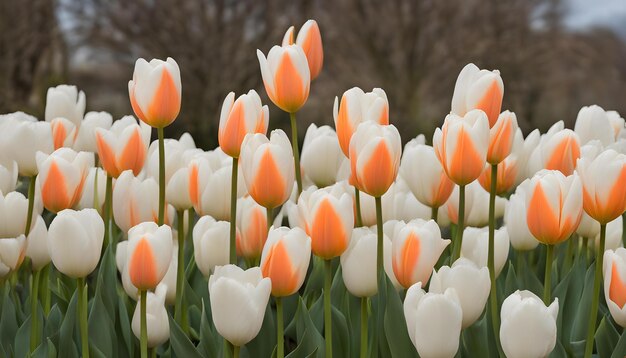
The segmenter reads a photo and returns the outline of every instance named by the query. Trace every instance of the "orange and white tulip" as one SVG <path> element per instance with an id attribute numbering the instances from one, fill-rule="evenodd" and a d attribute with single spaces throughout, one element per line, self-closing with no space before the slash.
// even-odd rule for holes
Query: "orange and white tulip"
<path id="1" fill-rule="evenodd" d="M 240 95 L 235 101 L 235 92 L 230 92 L 224 100 L 221 111 L 218 134 L 219 147 L 228 155 L 235 158 L 239 157 L 241 146 L 245 136 L 249 133 L 257 133 L 266 134 L 269 121 L 269 110 L 267 105 L 263 105 L 259 96 L 255 90 L 250 90 L 247 94 Z"/>
<path id="2" fill-rule="evenodd" d="M 486 113 L 488 118 L 490 127 L 494 126 L 500 113 L 504 91 L 504 85 L 502 79 L 498 70 L 489 71 L 487 70 L 481 70 L 471 62 L 463 68 L 458 77 L 456 82 L 452 100 L 451 113 L 455 114 L 462 117 L 467 113 L 475 109 L 479 109 Z"/>
<path id="3" fill-rule="evenodd" d="M 236 243 L 237 255 L 249 259 L 255 259 L 260 257 L 267 238 L 268 227 L 267 226 L 267 217 L 266 209 L 257 203 L 250 196 L 246 196 L 238 199 L 237 210 L 237 228 L 239 232 Z"/>
<path id="4" fill-rule="evenodd" d="M 5 160 L 15 160 L 18 165 L 19 174 L 22 176 L 32 176 L 38 174 L 36 155 L 37 151 L 47 154 L 53 153 L 54 149 L 51 125 L 49 122 L 39 121 L 34 117 L 21 112 L 16 112 L 4 115 L 0 115 L 0 156 Z"/>
<path id="5" fill-rule="evenodd" d="M 133 110 L 138 118 L 149 125 L 156 128 L 164 128 L 173 122 L 180 112 L 182 87 L 179 67 L 175 60 L 168 57 L 166 61 L 157 59 L 153 59 L 149 62 L 142 58 L 136 61 L 133 75 L 133 79 L 129 81 L 128 86 L 130 100 Z"/>
<path id="6" fill-rule="evenodd" d="M 285 133 L 281 130 L 273 130 L 269 139 L 263 134 L 251 134 L 246 136 L 242 145 L 240 160 L 241 167 L 248 192 L 257 203 L 267 208 L 275 208 L 287 201 L 292 192 L 295 177 L 293 154 L 291 144 Z"/>
<path id="7" fill-rule="evenodd" d="M 172 254 L 173 247 L 172 232 L 170 227 L 166 225 L 159 226 L 153 222 L 144 222 L 130 229 L 128 233 L 127 259 L 126 266 L 128 267 L 131 283 L 140 290 L 152 290 L 161 282 L 168 270 Z"/>
<path id="8" fill-rule="evenodd" d="M 127 170 L 132 170 L 134 175 L 138 175 L 143 168 L 147 155 L 151 132 L 151 128 L 143 122 L 138 123 L 136 119 L 132 116 L 126 116 L 114 122 L 110 129 L 99 128 L 95 130 L 95 139 L 97 147 L 97 151 L 103 168 L 107 171 L 107 174 L 115 178 L 119 177 L 121 173 Z"/>
<path id="9" fill-rule="evenodd" d="M 355 186 L 361 191 L 375 197 L 380 197 L 385 193 L 396 179 L 399 169 L 402 148 L 400 134 L 394 125 L 381 125 L 372 121 L 365 121 L 359 125 L 350 142 L 350 157 L 351 172 L 355 180 Z"/>
<path id="10" fill-rule="evenodd" d="M 497 165 L 496 192 L 497 195 L 503 195 L 513 189 L 515 185 L 519 170 L 519 162 L 517 157 L 515 154 L 511 154 L 504 160 Z M 491 190 L 491 164 L 486 164 L 484 169 L 478 180 L 481 186 L 487 191 Z"/>
<path id="11" fill-rule="evenodd" d="M 112 125 L 113 121 L 112 115 L 106 112 L 96 112 L 92 111 L 85 114 L 84 120 L 82 121 L 75 138 L 73 145 L 73 149 L 77 151 L 97 152 L 97 143 L 95 139 L 95 130 L 99 128 L 106 129 L 110 129 Z"/>
<path id="12" fill-rule="evenodd" d="M 452 181 L 459 185 L 466 185 L 477 179 L 482 172 L 485 164 L 489 141 L 489 123 L 486 114 L 480 110 L 471 110 L 462 117 L 452 113 L 446 116 L 442 129 L 437 128 L 433 137 L 433 148 L 445 172 Z"/>
<path id="13" fill-rule="evenodd" d="M 91 167 L 85 180 L 85 182 L 80 199 L 76 206 L 78 209 L 93 208 L 102 214 L 105 200 L 106 190 L 106 174 L 100 167 Z"/>
<path id="14" fill-rule="evenodd" d="M 73 122 L 65 118 L 60 117 L 53 119 L 50 123 L 52 132 L 54 149 L 58 149 L 64 147 L 73 147 L 74 143 L 74 140 L 77 135 L 77 131 L 78 129 Z"/>
<path id="15" fill-rule="evenodd" d="M 282 297 L 291 295 L 298 291 L 303 284 L 309 264 L 311 255 L 311 239 L 301 228 L 296 228 L 290 229 L 286 227 L 281 227 L 277 228 L 270 228 L 267 241 L 263 249 L 261 257 L 260 265 L 263 276 L 271 279 L 272 285 L 272 295 L 276 297 Z"/>
<path id="16" fill-rule="evenodd" d="M 491 164 L 497 164 L 502 162 L 510 154 L 513 147 L 515 137 L 518 128 L 517 119 L 515 113 L 508 111 L 504 111 L 499 115 L 497 120 L 490 130 L 489 141 L 489 145 L 487 153 L 487 162 Z"/>
<path id="17" fill-rule="evenodd" d="M 303 48 L 307 61 L 309 67 L 311 80 L 313 80 L 318 76 L 322 69 L 324 56 L 321 36 L 319 26 L 315 20 L 307 20 L 301 28 L 297 35 L 295 43 Z M 294 44 L 294 26 L 291 26 L 284 35 L 283 39 L 282 46 L 286 46 Z"/>
<path id="18" fill-rule="evenodd" d="M 198 268 L 205 277 L 209 277 L 217 265 L 218 266 L 227 265 L 229 262 L 229 234 L 230 224 L 226 221 L 218 221 L 207 215 L 200 218 L 195 225 L 193 229 L 193 242 L 195 262 Z"/>
<path id="19" fill-rule="evenodd" d="M 570 175 L 575 171 L 577 161 L 580 156 L 580 142 L 577 134 L 573 131 L 569 129 L 564 129 L 551 135 L 546 135 L 546 139 L 541 143 L 540 152 L 542 162 L 542 168 L 550 170 L 557 170 L 561 172 L 565 175 Z"/>
<path id="20" fill-rule="evenodd" d="M 79 128 L 83 119 L 86 103 L 85 95 L 83 91 L 79 92 L 77 86 L 67 85 L 61 85 L 54 87 L 50 87 L 47 91 L 45 113 L 45 121 L 50 122 L 57 118 L 64 118 L 73 123 L 76 128 Z"/>
<path id="21" fill-rule="evenodd" d="M 567 177 L 558 171 L 543 170 L 536 174 L 533 178 L 529 179 L 528 190 L 525 189 L 528 227 L 530 231 L 537 240 L 545 244 L 558 244 L 571 236 L 578 226 L 582 216 L 583 200 L 583 191 L 580 177 L 575 173 Z"/>
<path id="22" fill-rule="evenodd" d="M 44 207 L 49 210 L 56 213 L 62 210 L 72 208 L 79 202 L 89 169 L 94 163 L 94 158 L 92 153 L 86 152 L 76 152 L 69 148 L 60 148 L 49 155 L 39 152 L 36 155 L 37 164 L 39 173 L 37 180 L 41 193 L 41 197 Z"/>
<path id="23" fill-rule="evenodd" d="M 286 46 L 273 46 L 267 57 L 259 50 L 257 50 L 257 55 L 265 88 L 269 97 L 274 104 L 286 112 L 293 113 L 297 112 L 304 104 L 308 100 L 311 78 L 307 57 L 302 47 L 298 45 L 290 45 Z"/>
<path id="24" fill-rule="evenodd" d="M 606 250 L 604 253 L 603 267 L 604 287 L 604 294 L 608 308 L 614 320 L 622 327 L 626 327 L 626 249 L 622 248 L 614 250 Z"/>
<path id="25" fill-rule="evenodd" d="M 382 88 L 375 88 L 370 92 L 366 93 L 358 87 L 354 87 L 345 91 L 341 98 L 341 102 L 335 97 L 333 112 L 335 127 L 341 148 L 345 156 L 349 158 L 349 152 L 350 142 L 353 135 L 360 123 L 367 121 L 373 121 L 382 125 L 389 125 L 389 106 L 386 94 Z"/>

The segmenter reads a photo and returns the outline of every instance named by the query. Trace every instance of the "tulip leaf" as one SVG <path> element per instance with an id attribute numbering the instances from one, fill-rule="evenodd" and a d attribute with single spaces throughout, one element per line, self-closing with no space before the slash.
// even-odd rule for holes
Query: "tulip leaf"
<path id="1" fill-rule="evenodd" d="M 502 296 L 504 299 L 519 289 L 518 279 L 513 264 L 509 261 L 507 268 L 507 272 L 505 281 L 503 294 Z M 504 300 L 500 300 L 501 303 Z"/>
<path id="2" fill-rule="evenodd" d="M 342 271 L 341 266 L 338 266 L 333 279 L 331 289 L 331 304 L 336 307 L 338 307 L 342 304 L 344 296 L 348 292 L 343 281 Z"/>
<path id="3" fill-rule="evenodd" d="M 102 279 L 101 281 L 102 276 L 100 274 L 88 318 L 88 330 L 90 347 L 92 346 L 100 351 L 104 356 L 109 357 L 113 356 L 113 352 L 117 352 L 117 339 L 112 339 L 111 334 L 114 330 L 115 325 L 112 319 L 116 316 L 114 314 L 110 314 L 104 303 L 103 298 L 106 294 L 103 292 L 105 288 Z M 107 263 L 103 258 L 102 262 L 105 266 Z"/>
<path id="4" fill-rule="evenodd" d="M 59 331 L 59 339 L 58 352 L 60 357 L 79 357 L 78 351 L 73 338 L 74 336 L 74 330 L 77 323 L 77 304 L 78 294 L 75 292 L 72 296 Z"/>
<path id="5" fill-rule="evenodd" d="M 585 282 L 585 261 L 580 259 L 580 255 L 575 261 L 573 266 L 564 280 L 568 280 L 567 291 L 563 297 L 559 296 L 559 318 L 561 323 L 559 327 L 560 329 L 559 335 L 563 344 L 566 349 L 570 346 L 571 337 L 581 296 L 583 292 Z M 559 290 L 560 283 L 556 290 Z"/>
<path id="6" fill-rule="evenodd" d="M 12 344 L 18 329 L 18 325 L 15 306 L 10 294 L 10 284 L 5 284 L 5 288 L 2 303 L 2 315 L 0 318 L 0 342 L 6 354 L 12 350 Z"/>
<path id="7" fill-rule="evenodd" d="M 594 282 L 595 265 L 591 265 L 588 269 L 585 276 L 585 282 L 581 297 L 578 301 L 575 320 L 574 320 L 570 338 L 570 342 L 582 341 L 586 339 L 587 329 L 590 313 Z"/>
<path id="8" fill-rule="evenodd" d="M 557 339 L 555 346 L 553 350 L 549 355 L 550 358 L 568 358 L 568 354 L 567 353 L 560 341 Z"/>
<path id="9" fill-rule="evenodd" d="M 200 342 L 198 346 L 198 349 L 204 357 L 213 358 L 218 358 L 218 353 L 216 349 L 218 343 L 217 338 L 219 337 L 212 328 L 210 323 L 209 316 L 210 312 L 207 312 L 203 300 L 202 305 L 202 313 L 200 327 Z"/>
<path id="10" fill-rule="evenodd" d="M 194 358 L 201 358 L 202 356 L 197 349 L 182 330 L 178 323 L 173 319 L 171 315 L 168 315 L 169 319 L 170 333 L 170 339 L 171 349 L 174 354 L 179 357 Z"/>
<path id="11" fill-rule="evenodd" d="M 303 296 L 306 297 L 313 293 L 321 292 L 323 287 L 324 277 L 324 265 L 323 260 L 316 256 L 312 256 L 312 257 L 305 281 L 306 282 L 305 287 L 303 292 Z"/>
<path id="12" fill-rule="evenodd" d="M 488 317 L 485 310 L 485 312 L 479 320 L 472 325 L 462 331 L 462 346 L 467 355 L 479 357 L 488 357 L 489 355 L 488 328 L 489 330 Z"/>
<path id="13" fill-rule="evenodd" d="M 624 330 L 619 339 L 611 355 L 611 358 L 619 358 L 626 357 L 626 330 Z"/>
<path id="14" fill-rule="evenodd" d="M 251 352 L 251 357 L 269 357 L 277 342 L 276 333 L 275 313 L 271 308 L 270 303 L 266 307 L 261 329 L 258 335 L 246 345 L 247 349 Z"/>
<path id="15" fill-rule="evenodd" d="M 310 308 L 309 312 L 311 319 L 315 326 L 318 332 L 323 332 L 324 324 L 324 314 L 323 295 L 320 295 L 318 298 Z"/>
<path id="16" fill-rule="evenodd" d="M 611 322 L 610 317 L 604 316 L 602 320 L 597 328 L 595 336 L 595 343 L 597 351 L 600 357 L 609 357 L 613 351 L 619 340 L 620 336 L 619 334 Z"/>
<path id="17" fill-rule="evenodd" d="M 118 338 L 118 356 L 123 357 L 125 356 L 130 357 L 134 356 L 133 352 L 134 346 L 133 344 L 134 336 L 131 331 L 131 324 L 129 318 L 129 314 L 126 308 L 125 298 L 119 294 L 117 309 L 118 313 L 118 318 L 116 321 L 116 330 Z"/>
<path id="18" fill-rule="evenodd" d="M 45 324 L 44 333 L 43 337 L 51 337 L 59 332 L 60 328 L 63 321 L 63 314 L 56 303 L 51 309 L 46 320 Z"/>
<path id="19" fill-rule="evenodd" d="M 333 356 L 340 357 L 350 357 L 350 343 L 348 329 L 348 325 L 345 316 L 335 307 L 331 307 L 332 336 L 332 340 Z"/>
<path id="20" fill-rule="evenodd" d="M 384 328 L 390 351 L 392 357 L 412 357 L 416 356 L 416 351 L 410 339 L 404 314 L 403 304 L 398 293 L 392 283 L 387 278 L 386 287 L 386 305 L 384 319 Z"/>
<path id="21" fill-rule="evenodd" d="M 29 352 L 30 342 L 31 320 L 31 316 L 28 316 L 26 320 L 22 324 L 17 331 L 15 338 L 14 349 L 16 357 L 26 357 Z"/>
<path id="22" fill-rule="evenodd" d="M 324 340 L 322 336 L 315 326 L 303 300 L 300 297 L 298 305 L 298 309 L 296 313 L 297 331 L 297 338 L 298 346 L 302 345 L 303 347 L 299 351 L 307 355 L 316 352 L 324 352 Z"/>
<path id="23" fill-rule="evenodd" d="M 118 286 L 116 263 L 114 258 L 114 254 L 112 250 L 112 246 L 107 246 L 107 247 L 101 260 L 98 273 L 96 287 L 96 293 L 95 297 L 101 296 L 100 300 L 106 309 L 107 315 L 115 322 L 117 307 L 116 308 L 117 300 L 117 284 Z M 108 352 L 102 352 L 106 354 Z"/>

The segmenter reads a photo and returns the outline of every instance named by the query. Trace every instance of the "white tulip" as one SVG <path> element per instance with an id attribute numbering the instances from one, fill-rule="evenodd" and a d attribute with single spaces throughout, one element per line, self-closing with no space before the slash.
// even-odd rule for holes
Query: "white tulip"
<path id="1" fill-rule="evenodd" d="M 51 259 L 47 244 L 48 238 L 48 231 L 42 216 L 37 216 L 35 220 L 33 220 L 27 240 L 26 256 L 31 259 L 33 270 L 37 271 L 41 269 L 49 263 Z"/>
<path id="2" fill-rule="evenodd" d="M 160 284 L 154 293 L 148 291 L 146 298 L 146 316 L 147 338 L 147 345 L 151 348 L 156 347 L 164 343 L 169 339 L 170 333 L 168 313 L 165 307 L 165 299 L 167 288 L 165 284 Z M 137 302 L 132 319 L 132 331 L 139 340 L 141 332 L 141 319 L 140 315 L 141 309 L 141 302 Z"/>
<path id="3" fill-rule="evenodd" d="M 195 225 L 193 230 L 193 234 L 194 255 L 196 264 L 199 270 L 203 273 L 205 277 L 209 277 L 216 266 L 228 265 L 229 261 L 229 236 L 230 224 L 226 221 L 218 221 L 207 215 L 200 218 Z"/>
<path id="4" fill-rule="evenodd" d="M 488 255 L 489 237 L 487 228 L 482 228 L 467 227 L 464 231 L 461 252 L 461 256 L 469 259 L 475 263 L 478 267 L 486 267 L 488 262 Z M 494 245 L 494 258 L 496 277 L 500 274 L 508 258 L 510 243 L 507 228 L 503 227 L 495 230 Z"/>

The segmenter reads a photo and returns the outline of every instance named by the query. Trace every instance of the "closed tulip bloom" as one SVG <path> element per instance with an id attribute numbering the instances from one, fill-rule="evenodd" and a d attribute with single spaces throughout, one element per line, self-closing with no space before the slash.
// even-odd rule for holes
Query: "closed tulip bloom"
<path id="1" fill-rule="evenodd" d="M 582 182 L 583 194 L 583 206 L 586 213 L 593 218 L 602 224 L 606 224 L 622 214 L 626 209 L 626 155 L 617 152 L 611 149 L 609 149 L 599 154 L 594 160 L 583 157 L 578 162 L 578 167 L 577 171 Z"/>
<path id="2" fill-rule="evenodd" d="M 52 262 L 57 270 L 72 278 L 83 278 L 90 274 L 97 267 L 100 257 L 104 235 L 104 222 L 95 209 L 85 209 L 78 211 L 67 209 L 58 213 L 51 223 L 48 232 L 48 248 Z"/>
<path id="3" fill-rule="evenodd" d="M 235 265 L 216 266 L 215 272 L 209 279 L 209 296 L 213 321 L 219 334 L 235 346 L 241 346 L 252 340 L 260 331 L 270 294 L 272 284 L 270 278 L 263 278 L 260 267 L 254 267 L 244 271 Z"/>
<path id="4" fill-rule="evenodd" d="M 592 218 L 583 210 L 582 217 L 581 215 L 581 220 L 575 232 L 581 237 L 585 238 L 589 238 L 596 237 L 600 232 L 600 223 L 596 220 Z"/>
<path id="5" fill-rule="evenodd" d="M 366 93 L 358 87 L 354 87 L 344 92 L 341 98 L 341 103 L 336 96 L 335 99 L 333 113 L 335 125 L 340 146 L 345 156 L 349 158 L 349 149 L 352 136 L 362 122 L 371 121 L 383 125 L 389 125 L 389 106 L 386 94 L 382 88 L 375 88 L 370 92 Z"/>
<path id="6" fill-rule="evenodd" d="M 470 260 L 463 258 L 459 258 L 453 263 L 452 267 L 446 266 L 441 267 L 438 271 L 433 271 L 429 288 L 429 292 L 436 293 L 443 293 L 449 288 L 454 288 L 457 294 L 463 312 L 462 328 L 466 328 L 470 326 L 478 320 L 485 308 L 486 303 L 490 293 L 491 282 L 489 275 L 489 271 L 487 267 L 479 267 Z"/>
<path id="7" fill-rule="evenodd" d="M 76 152 L 69 148 L 60 148 L 49 155 L 39 152 L 36 155 L 39 174 L 37 178 L 44 207 L 50 211 L 55 212 L 74 207 L 80 199 L 85 182 L 89 169 L 94 163 L 94 158 L 92 153 L 86 152 Z"/>
<path id="8" fill-rule="evenodd" d="M 78 209 L 93 208 L 102 214 L 102 210 L 104 206 L 106 191 L 106 175 L 105 171 L 98 167 L 91 167 L 88 172 L 80 199 L 76 206 Z"/>
<path id="9" fill-rule="evenodd" d="M 530 181 L 526 195 L 527 219 L 529 230 L 538 241 L 547 244 L 556 244 L 568 239 L 576 229 L 581 219 L 583 202 L 583 192 L 580 177 L 575 173 L 567 177 L 560 172 L 544 170 L 536 174 Z"/>
<path id="10" fill-rule="evenodd" d="M 31 259 L 33 270 L 37 271 L 40 270 L 51 261 L 50 253 L 47 246 L 48 236 L 48 231 L 42 216 L 37 216 L 33 222 L 26 243 L 27 244 L 25 255 Z"/>
<path id="11" fill-rule="evenodd" d="M 16 112 L 0 116 L 0 155 L 5 156 L 5 159 L 15 160 L 18 165 L 19 174 L 22 176 L 32 176 L 38 174 L 36 155 L 39 151 L 46 154 L 51 154 L 54 150 L 51 126 L 49 122 L 38 121 L 35 117 L 20 112 Z"/>
<path id="12" fill-rule="evenodd" d="M 456 82 L 452 100 L 451 112 L 462 117 L 472 110 L 477 109 L 481 110 L 487 115 L 490 127 L 494 126 L 500 113 L 504 91 L 504 85 L 502 79 L 498 70 L 489 71 L 487 70 L 481 70 L 471 62 L 463 68 L 458 77 Z"/>
<path id="13" fill-rule="evenodd" d="M 541 144 L 542 168 L 550 170 L 557 170 L 561 172 L 565 175 L 570 175 L 575 171 L 577 161 L 580 156 L 580 142 L 575 132 L 569 129 L 564 129 L 546 138 L 545 142 Z"/>
<path id="14" fill-rule="evenodd" d="M 138 175 L 143 168 L 147 155 L 150 140 L 151 128 L 143 122 L 137 123 L 137 120 L 131 116 L 126 116 L 121 119 L 114 122 L 110 129 L 99 128 L 95 130 L 95 139 L 97 146 L 97 150 L 102 166 L 110 176 L 117 178 L 124 170 L 132 170 L 134 175 Z"/>
<path id="15" fill-rule="evenodd" d="M 290 141 L 282 130 L 273 130 L 269 139 L 264 134 L 250 134 L 244 139 L 241 152 L 241 164 L 244 180 L 249 193 L 257 203 L 267 208 L 274 208 L 283 204 L 290 196 L 294 183 L 294 167 L 293 154 Z"/>
<path id="16" fill-rule="evenodd" d="M 83 119 L 86 103 L 85 95 L 83 91 L 79 92 L 76 86 L 66 85 L 61 85 L 48 88 L 46 100 L 45 115 L 45 120 L 49 122 L 60 117 L 65 118 L 72 122 L 76 128 L 79 128 Z"/>
<path id="17" fill-rule="evenodd" d="M 209 277 L 215 267 L 225 265 L 229 263 L 229 232 L 230 224 L 226 221 L 217 221 L 210 216 L 202 216 L 197 222 L 193 229 L 193 239 L 194 255 L 196 264 L 205 277 Z"/>
<path id="18" fill-rule="evenodd" d="M 604 294 L 610 313 L 616 323 L 623 327 L 626 327 L 626 311 L 624 307 L 626 303 L 626 249 L 622 248 L 618 248 L 615 250 L 608 250 L 604 252 L 603 270 L 604 284 Z"/>
<path id="19" fill-rule="evenodd" d="M 132 284 L 127 264 L 127 256 L 128 240 L 123 241 L 118 242 L 115 253 L 116 257 L 116 266 L 121 276 L 122 286 L 127 295 L 132 299 L 139 302 L 140 296 L 138 289 Z"/>
<path id="20" fill-rule="evenodd" d="M 267 241 L 263 249 L 260 265 L 263 276 L 271 279 L 272 295 L 276 297 L 282 297 L 291 295 L 298 291 L 303 284 L 309 264 L 311 255 L 311 239 L 302 229 L 298 228 L 290 229 L 286 227 L 281 227 L 277 228 L 270 228 Z"/>
<path id="21" fill-rule="evenodd" d="M 489 123 L 484 112 L 477 110 L 471 110 L 463 117 L 453 114 L 446 116 L 442 129 L 437 128 L 433 137 L 433 146 L 438 159 L 441 163 L 444 170 L 450 179 L 458 185 L 465 185 L 470 183 L 479 177 L 482 172 L 486 159 L 489 141 Z"/>
<path id="22" fill-rule="evenodd" d="M 274 104 L 286 112 L 293 113 L 297 112 L 304 104 L 308 98 L 309 94 L 311 77 L 307 57 L 302 47 L 298 45 L 290 45 L 286 46 L 276 46 L 272 47 L 267 57 L 259 50 L 257 50 L 257 55 L 260 65 L 261 73 L 266 91 L 269 97 Z"/>
<path id="23" fill-rule="evenodd" d="M 159 226 L 153 222 L 145 222 L 131 228 L 128 233 L 127 263 L 132 284 L 140 290 L 150 290 L 155 288 L 161 281 L 164 277 L 170 265 L 173 247 L 172 232 L 170 227 L 166 225 Z"/>
<path id="24" fill-rule="evenodd" d="M 444 293 L 426 293 L 421 289 L 422 284 L 418 282 L 408 289 L 404 303 L 404 313 L 409 336 L 419 355 L 424 358 L 437 357 L 454 357 L 458 350 L 463 316 L 460 301 L 454 288 L 447 288 Z"/>
<path id="25" fill-rule="evenodd" d="M 404 150 L 400 166 L 400 174 L 410 189 L 413 194 L 421 203 L 430 207 L 441 207 L 448 199 L 452 193 L 454 186 L 453 182 L 447 176 L 432 147 L 418 142 L 415 138 L 406 144 Z"/>
<path id="26" fill-rule="evenodd" d="M 257 133 L 266 134 L 269 121 L 269 110 L 267 105 L 263 106 L 259 96 L 256 91 L 251 90 L 247 94 L 240 95 L 235 101 L 235 96 L 234 92 L 230 92 L 225 99 L 221 110 L 218 137 L 220 148 L 228 155 L 235 158 L 239 157 L 241 145 L 247 133 Z"/>
<path id="27" fill-rule="evenodd" d="M 319 26 L 315 20 L 307 20 L 301 28 L 297 35 L 295 42 L 298 45 L 302 47 L 306 56 L 311 76 L 311 80 L 313 80 L 318 76 L 321 71 L 323 63 L 323 49 L 321 36 Z M 285 46 L 294 44 L 294 26 L 291 26 L 284 35 L 282 45 Z"/>
<path id="28" fill-rule="evenodd" d="M 167 183 L 166 186 L 166 201 L 171 204 L 176 210 L 186 210 L 191 208 L 193 204 L 191 200 L 190 191 L 190 167 L 182 167 L 175 172 Z"/>
<path id="29" fill-rule="evenodd" d="M 602 107 L 595 105 L 582 107 L 578 113 L 575 124 L 574 131 L 578 136 L 582 145 L 583 145 L 593 140 L 598 140 L 605 146 L 612 144 L 615 140 L 614 129 L 607 113 Z"/>
<path id="30" fill-rule="evenodd" d="M 398 281 L 405 289 L 420 281 L 424 286 L 428 281 L 436 263 L 446 247 L 450 244 L 450 240 L 445 240 L 441 238 L 441 234 L 438 224 L 433 220 L 427 221 L 420 219 L 414 219 L 399 229 L 392 239 L 392 260 L 393 270 Z"/>
<path id="31" fill-rule="evenodd" d="M 377 197 L 382 196 L 396 179 L 399 168 L 402 148 L 400 134 L 394 125 L 381 125 L 371 121 L 365 121 L 359 125 L 350 142 L 350 157 L 351 172 L 355 179 L 357 188 L 362 191 L 372 196 Z"/>
<path id="32" fill-rule="evenodd" d="M 501 308 L 501 316 L 500 339 L 504 353 L 510 358 L 520 358 L 547 357 L 555 347 L 557 335 L 557 319 L 559 308 L 558 297 L 547 307 L 540 298 L 530 291 L 518 291 L 505 298 Z"/>
<path id="33" fill-rule="evenodd" d="M 22 194 L 18 192 L 10 192 L 5 195 L 0 191 L 0 239 L 5 238 L 14 238 L 25 233 L 25 229 L 28 213 L 28 199 Z M 33 219 L 36 219 L 37 214 L 33 212 Z"/>
<path id="34" fill-rule="evenodd" d="M 473 262 L 479 267 L 487 267 L 488 261 L 488 250 L 489 238 L 487 228 L 481 228 L 467 227 L 464 231 L 464 238 L 461 250 L 461 257 L 467 258 Z M 494 254 L 496 278 L 500 274 L 508 258 L 510 243 L 507 230 L 504 226 L 502 228 L 495 230 Z"/>
<path id="35" fill-rule="evenodd" d="M 339 181 L 348 179 L 349 175 L 349 162 L 343 154 L 339 144 L 337 135 L 334 130 L 329 126 L 323 126 L 317 127 L 313 122 L 307 130 L 304 139 L 300 161 L 302 172 L 312 183 L 318 187 L 323 187 L 331 185 Z"/>
<path id="36" fill-rule="evenodd" d="M 497 165 L 496 194 L 501 196 L 506 194 L 508 192 L 515 186 L 518 172 L 518 158 L 513 154 L 511 154 L 503 161 L 498 164 Z M 481 175 L 478 179 L 478 181 L 483 188 L 487 191 L 489 191 L 491 186 L 491 165 L 487 163 Z"/>
<path id="37" fill-rule="evenodd" d="M 256 203 L 252 197 L 247 196 L 239 199 L 237 206 L 237 227 L 239 234 L 236 241 L 237 255 L 249 259 L 256 259 L 260 257 L 267 238 L 268 229 L 267 224 L 266 209 Z"/>
<path id="38" fill-rule="evenodd" d="M 2 160 L 0 163 L 0 192 L 4 193 L 8 193 L 15 190 L 19 173 L 18 168 L 17 162 L 13 160 Z"/>
<path id="39" fill-rule="evenodd" d="M 510 196 L 505 212 L 504 219 L 504 223 L 509 236 L 510 242 L 514 249 L 522 251 L 527 251 L 535 249 L 539 243 L 529 230 L 527 221 L 526 192 L 529 183 L 527 180 L 524 185 L 518 186 L 515 193 Z"/>
<path id="40" fill-rule="evenodd" d="M 73 150 L 80 151 L 97 152 L 97 143 L 95 140 L 95 130 L 99 128 L 106 129 L 110 129 L 112 125 L 113 121 L 111 114 L 107 112 L 92 112 L 94 111 L 86 113 L 83 121 L 82 121 L 77 133 L 73 146 Z"/>
<path id="41" fill-rule="evenodd" d="M 132 108 L 138 118 L 153 127 L 158 128 L 164 128 L 173 122 L 178 115 L 181 105 L 181 97 L 182 87 L 179 67 L 175 60 L 168 57 L 166 61 L 157 59 L 153 59 L 149 62 L 142 58 L 136 61 L 132 79 L 128 84 L 129 95 Z"/>
<path id="42" fill-rule="evenodd" d="M 14 238 L 0 238 L 0 278 L 5 276 L 17 270 L 23 261 L 26 248 L 26 237 L 22 234 Z"/>
<path id="43" fill-rule="evenodd" d="M 64 147 L 69 147 L 71 148 L 74 144 L 74 140 L 78 132 L 77 133 L 78 128 L 69 120 L 65 118 L 60 117 L 53 119 L 50 123 L 52 132 L 54 149 L 58 149 Z"/>
<path id="44" fill-rule="evenodd" d="M 501 162 L 510 154 L 513 147 L 514 140 L 518 127 L 517 121 L 515 113 L 507 111 L 503 111 L 499 116 L 497 120 L 490 130 L 489 141 L 489 145 L 487 153 L 487 162 L 491 164 L 497 164 Z"/>
<path id="45" fill-rule="evenodd" d="M 147 347 L 154 348 L 164 343 L 168 340 L 170 335 L 169 320 L 168 314 L 165 305 L 165 298 L 167 286 L 163 285 L 159 285 L 154 293 L 148 291 L 146 298 L 146 316 L 147 338 Z M 141 302 L 137 302 L 131 324 L 134 335 L 139 339 L 141 330 L 140 319 Z"/>
<path id="46" fill-rule="evenodd" d="M 489 193 L 477 182 L 472 182 L 465 187 L 465 224 L 469 226 L 480 227 L 488 226 L 489 216 Z M 452 194 L 446 204 L 447 214 L 451 222 L 456 224 L 458 221 L 458 215 L 459 197 L 458 193 L 459 187 L 455 186 Z M 495 197 L 495 219 L 503 217 L 505 210 L 507 199 L 500 197 Z"/>
<path id="47" fill-rule="evenodd" d="M 624 134 L 626 127 L 626 122 L 617 111 L 606 111 L 609 121 L 613 130 L 615 141 L 618 141 Z"/>
<path id="48" fill-rule="evenodd" d="M 517 161 L 519 168 L 515 183 L 518 184 L 531 177 L 536 173 L 530 164 L 530 158 L 537 149 L 538 148 L 541 137 L 538 129 L 533 130 L 525 139 L 520 129 L 518 128 L 514 145 L 513 152 L 517 157 Z"/>

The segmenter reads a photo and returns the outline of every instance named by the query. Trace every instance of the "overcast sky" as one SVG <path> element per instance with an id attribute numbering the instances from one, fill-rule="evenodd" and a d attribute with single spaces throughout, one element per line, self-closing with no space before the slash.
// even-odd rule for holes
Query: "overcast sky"
<path id="1" fill-rule="evenodd" d="M 565 0 L 566 8 L 565 25 L 573 29 L 584 29 L 595 26 L 602 25 L 608 26 L 622 32 L 626 31 L 626 0 Z"/>

